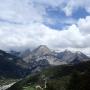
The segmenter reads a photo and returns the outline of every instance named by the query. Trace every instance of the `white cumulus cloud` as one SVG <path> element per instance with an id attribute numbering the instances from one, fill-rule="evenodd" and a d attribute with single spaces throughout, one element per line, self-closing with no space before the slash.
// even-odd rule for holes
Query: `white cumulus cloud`
<path id="1" fill-rule="evenodd" d="M 50 27 L 43 24 L 43 20 L 45 20 L 44 16 L 46 15 L 46 11 L 47 5 L 54 7 L 58 7 L 65 12 L 67 16 L 72 15 L 73 11 L 80 7 L 85 8 L 85 9 L 89 14 L 90 12 L 89 8 L 90 10 L 89 0 L 71 0 L 67 1 L 63 0 L 49 0 L 48 2 L 45 0 L 6 0 L 0 0 L 0 49 L 8 50 L 9 49 L 13 49 L 18 50 L 28 48 L 34 48 L 42 44 L 46 45 L 53 49 L 65 49 L 67 48 L 73 50 L 79 50 L 85 52 L 86 54 L 90 54 L 90 41 L 89 43 L 90 37 L 90 16 L 86 16 L 86 18 L 81 18 L 77 21 L 69 20 L 71 19 L 64 21 L 67 23 L 73 21 L 73 25 L 71 22 L 69 26 L 61 30 L 51 29 Z M 54 23 L 51 21 L 54 21 L 48 19 L 50 23 Z"/>

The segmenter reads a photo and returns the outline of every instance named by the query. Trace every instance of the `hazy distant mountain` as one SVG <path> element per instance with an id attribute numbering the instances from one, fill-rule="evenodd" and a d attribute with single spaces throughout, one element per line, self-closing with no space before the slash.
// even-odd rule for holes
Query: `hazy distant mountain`
<path id="1" fill-rule="evenodd" d="M 24 57 L 28 57 L 26 56 L 30 55 L 31 52 L 30 49 L 27 49 L 25 50 L 21 52 L 20 52 L 19 56 L 23 58 Z"/>
<path id="2" fill-rule="evenodd" d="M 65 51 L 58 53 L 57 52 L 57 56 L 60 60 L 65 61 L 68 63 L 74 63 L 72 64 L 77 63 L 84 61 L 86 61 L 90 58 L 81 52 L 74 52 L 74 53 L 68 50 L 65 50 Z"/>
<path id="3" fill-rule="evenodd" d="M 14 50 L 10 50 L 8 53 L 14 56 L 18 56 L 19 57 L 20 56 L 20 52 Z"/>

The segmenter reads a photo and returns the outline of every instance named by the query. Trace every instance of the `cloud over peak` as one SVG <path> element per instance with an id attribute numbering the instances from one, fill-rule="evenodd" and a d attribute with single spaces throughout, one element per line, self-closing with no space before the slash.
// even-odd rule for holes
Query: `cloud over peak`
<path id="1" fill-rule="evenodd" d="M 64 49 L 68 48 L 74 50 L 83 50 L 81 51 L 88 53 L 86 54 L 90 54 L 89 49 L 90 51 L 90 42 L 89 44 L 90 36 L 90 9 L 89 0 L 75 0 L 77 1 L 71 0 L 67 1 L 63 0 L 49 0 L 48 2 L 45 0 L 4 0 L 0 0 L 0 49 L 6 49 L 4 50 L 13 49 L 17 50 L 15 49 L 33 48 L 39 45 L 43 44 L 48 46 L 53 49 Z M 78 14 L 77 11 L 81 8 L 85 10 L 85 12 L 83 11 L 84 14 Z M 75 16 L 75 15 L 78 17 L 77 19 Z"/>

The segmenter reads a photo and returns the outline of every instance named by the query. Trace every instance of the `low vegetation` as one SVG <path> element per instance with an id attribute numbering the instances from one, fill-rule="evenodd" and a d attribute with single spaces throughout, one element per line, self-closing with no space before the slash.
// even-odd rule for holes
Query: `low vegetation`
<path id="1" fill-rule="evenodd" d="M 53 67 L 47 69 L 42 71 L 43 72 L 32 75 L 28 76 L 22 80 L 13 85 L 12 87 L 7 90 L 90 90 L 90 62 L 84 62 L 79 64 L 73 65 L 65 65 Z"/>

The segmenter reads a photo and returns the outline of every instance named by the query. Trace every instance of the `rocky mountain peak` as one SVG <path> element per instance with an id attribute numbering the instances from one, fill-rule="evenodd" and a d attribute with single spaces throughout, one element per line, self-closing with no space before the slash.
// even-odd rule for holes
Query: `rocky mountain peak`
<path id="1" fill-rule="evenodd" d="M 73 53 L 69 50 L 67 49 L 62 53 L 67 54 L 71 54 Z"/>
<path id="2" fill-rule="evenodd" d="M 41 45 L 36 49 L 41 50 L 49 50 L 49 48 L 45 45 Z"/>
<path id="3" fill-rule="evenodd" d="M 75 53 L 78 58 L 81 59 L 88 59 L 89 57 L 81 52 L 79 51 L 78 51 Z"/>
<path id="4" fill-rule="evenodd" d="M 75 52 L 78 54 L 82 54 L 82 52 L 78 51 Z"/>
<path id="5" fill-rule="evenodd" d="M 51 50 L 45 45 L 41 45 L 38 47 L 34 50 L 33 49 L 33 53 L 39 56 L 47 54 L 50 54 L 51 52 Z"/>

